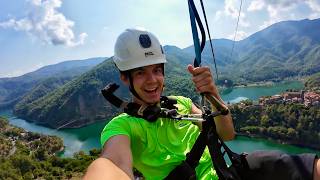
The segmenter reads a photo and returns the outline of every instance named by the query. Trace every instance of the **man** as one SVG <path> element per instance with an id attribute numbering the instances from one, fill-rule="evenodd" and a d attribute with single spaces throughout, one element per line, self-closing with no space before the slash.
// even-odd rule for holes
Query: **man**
<path id="1" fill-rule="evenodd" d="M 132 179 L 133 177 L 132 166 L 136 168 L 143 174 L 146 179 L 163 179 L 180 163 L 185 159 L 185 155 L 192 147 L 200 131 L 198 126 L 189 121 L 174 121 L 167 118 L 160 118 L 153 122 L 149 122 L 141 118 L 133 117 L 126 114 L 121 114 L 109 122 L 106 126 L 101 135 L 101 141 L 104 145 L 101 157 L 109 160 L 123 171 Z M 119 36 L 115 45 L 115 54 L 113 59 L 117 67 L 120 71 L 120 77 L 123 83 L 129 87 L 133 95 L 133 102 L 143 105 L 152 105 L 158 103 L 164 87 L 164 63 L 166 63 L 165 55 L 158 39 L 151 33 L 143 30 L 135 29 L 128 29 Z M 196 88 L 199 93 L 205 92 L 210 94 L 222 101 L 215 86 L 209 67 L 201 67 L 195 68 L 189 64 L 188 70 L 193 77 L 192 78 Z M 232 120 L 230 114 L 226 116 L 221 116 L 215 119 L 218 133 L 223 140 L 230 140 L 234 138 L 234 130 Z M 208 176 L 216 176 L 212 166 L 208 151 L 205 151 L 197 170 L 197 177 Z M 180 97 L 176 97 L 178 104 L 178 112 L 184 114 L 201 114 L 201 111 L 193 104 L 189 98 Z"/>
<path id="2" fill-rule="evenodd" d="M 132 169 L 134 167 L 140 171 L 146 179 L 163 179 L 167 177 L 169 173 L 185 159 L 200 132 L 201 124 L 196 125 L 189 121 L 176 121 L 166 118 L 159 118 L 154 122 L 150 122 L 142 118 L 136 117 L 123 113 L 110 121 L 105 127 L 101 135 L 101 143 L 103 146 L 101 157 L 94 161 L 89 167 L 84 179 L 134 179 Z M 164 64 L 166 60 L 163 50 L 157 38 L 151 33 L 143 30 L 135 29 L 128 29 L 119 36 L 115 45 L 115 53 L 113 60 L 120 72 L 120 77 L 123 83 L 128 86 L 133 96 L 132 101 L 140 105 L 149 106 L 159 103 L 164 85 Z M 209 67 L 199 67 L 195 68 L 190 65 L 187 68 L 191 75 L 196 89 L 200 93 L 208 93 L 214 96 L 222 102 L 215 85 Z M 196 175 L 197 179 L 218 179 L 212 165 L 211 159 L 207 150 L 205 150 L 196 169 Z M 234 130 L 232 120 L 230 113 L 225 116 L 219 116 L 215 118 L 216 127 L 219 135 L 224 141 L 234 139 Z M 177 111 L 181 114 L 201 114 L 201 110 L 196 107 L 189 98 L 178 96 L 173 96 L 177 101 Z M 249 160 L 258 156 L 271 162 L 277 154 L 271 154 L 259 153 L 254 156 L 249 156 Z M 258 170 L 254 172 L 261 175 L 260 170 L 260 162 L 254 161 L 254 165 Z M 311 168 L 311 175 L 313 168 L 313 162 L 308 164 Z M 320 166 L 315 166 L 315 170 L 319 169 Z M 313 161 L 312 156 L 308 162 Z"/>

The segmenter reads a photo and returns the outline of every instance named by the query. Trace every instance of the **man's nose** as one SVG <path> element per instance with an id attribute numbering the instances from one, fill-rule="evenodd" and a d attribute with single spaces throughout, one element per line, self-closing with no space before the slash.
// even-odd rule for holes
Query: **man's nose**
<path id="1" fill-rule="evenodd" d="M 156 75 L 151 72 L 148 72 L 147 75 L 147 81 L 150 82 L 155 82 L 156 80 Z"/>

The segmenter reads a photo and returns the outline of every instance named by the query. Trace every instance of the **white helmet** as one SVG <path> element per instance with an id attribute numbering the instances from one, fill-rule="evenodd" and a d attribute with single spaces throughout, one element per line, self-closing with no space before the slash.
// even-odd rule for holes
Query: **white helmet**
<path id="1" fill-rule="evenodd" d="M 116 65 L 120 71 L 124 71 L 129 70 L 136 68 L 155 64 L 166 63 L 166 58 L 161 45 L 158 39 L 151 33 L 147 31 L 139 29 L 127 29 L 122 33 L 120 34 L 116 41 L 113 60 Z"/>

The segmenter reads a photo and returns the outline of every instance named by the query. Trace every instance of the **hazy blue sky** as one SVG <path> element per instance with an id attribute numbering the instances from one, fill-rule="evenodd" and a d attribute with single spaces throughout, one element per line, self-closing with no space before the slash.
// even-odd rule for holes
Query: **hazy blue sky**
<path id="1" fill-rule="evenodd" d="M 191 31 L 188 12 L 187 0 L 62 0 L 0 0 L 0 77 L 17 76 L 44 66 L 67 60 L 82 59 L 93 57 L 108 57 L 113 55 L 113 46 L 116 38 L 124 29 L 132 27 L 144 27 L 154 33 L 164 45 L 173 45 L 183 48 L 192 44 Z M 320 0 L 243 0 L 243 4 L 237 37 L 242 39 L 276 22 L 286 20 L 298 20 L 307 18 L 311 19 L 320 18 Z M 240 0 L 204 0 L 211 32 L 214 39 L 223 38 L 233 39 L 240 2 Z"/>

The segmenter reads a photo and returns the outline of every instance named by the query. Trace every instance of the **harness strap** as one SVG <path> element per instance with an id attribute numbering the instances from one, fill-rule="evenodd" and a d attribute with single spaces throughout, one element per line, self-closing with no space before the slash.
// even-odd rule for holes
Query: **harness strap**
<path id="1" fill-rule="evenodd" d="M 201 19 L 197 11 L 194 3 L 193 0 L 188 0 L 188 5 L 189 9 L 190 19 L 192 31 L 194 45 L 195 49 L 195 53 L 196 57 L 194 60 L 194 65 L 195 67 L 199 67 L 201 64 L 201 52 L 203 51 L 205 44 L 206 37 L 205 36 L 205 31 L 201 21 Z M 198 24 L 201 34 L 201 45 L 200 43 L 198 35 L 197 24 Z"/>
<path id="2" fill-rule="evenodd" d="M 202 131 L 199 135 L 195 143 L 189 153 L 187 153 L 186 158 L 186 160 L 185 160 L 191 167 L 195 169 L 199 163 L 199 161 L 205 149 L 206 145 L 206 134 Z"/>
<path id="3" fill-rule="evenodd" d="M 183 161 L 182 163 L 175 167 L 176 168 L 172 171 L 170 173 L 165 179 L 166 180 L 196 180 L 196 174 L 195 169 L 190 166 L 186 161 Z"/>
<path id="4" fill-rule="evenodd" d="M 186 156 L 186 160 L 184 161 L 167 176 L 166 180 L 171 180 L 170 177 L 180 177 L 177 179 L 189 179 L 187 178 L 183 178 L 186 173 L 190 173 L 193 171 L 182 173 L 180 166 L 188 166 L 183 168 L 187 169 L 189 167 L 195 170 L 199 163 L 199 161 L 203 153 L 206 146 L 208 146 L 209 151 L 212 161 L 214 167 L 218 176 L 222 180 L 241 180 L 240 175 L 243 173 L 238 171 L 240 170 L 243 171 L 249 168 L 245 159 L 245 155 L 243 154 L 240 155 L 231 151 L 219 137 L 216 131 L 216 126 L 212 114 L 205 114 L 206 121 L 203 122 L 203 128 L 201 132 L 191 150 Z M 229 157 L 232 163 L 231 168 L 227 166 L 226 162 L 225 162 L 223 153 L 221 151 L 222 146 Z"/>
<path id="5" fill-rule="evenodd" d="M 222 152 L 220 151 L 221 147 L 219 143 L 219 141 L 221 141 L 216 131 L 216 127 L 215 124 L 212 118 L 212 121 L 207 121 L 204 123 L 209 123 L 204 126 L 207 132 L 206 143 L 208 147 L 212 161 L 214 167 L 220 179 L 221 178 L 223 180 L 236 180 L 238 179 L 234 177 L 228 169 L 228 168 L 224 159 Z"/>

